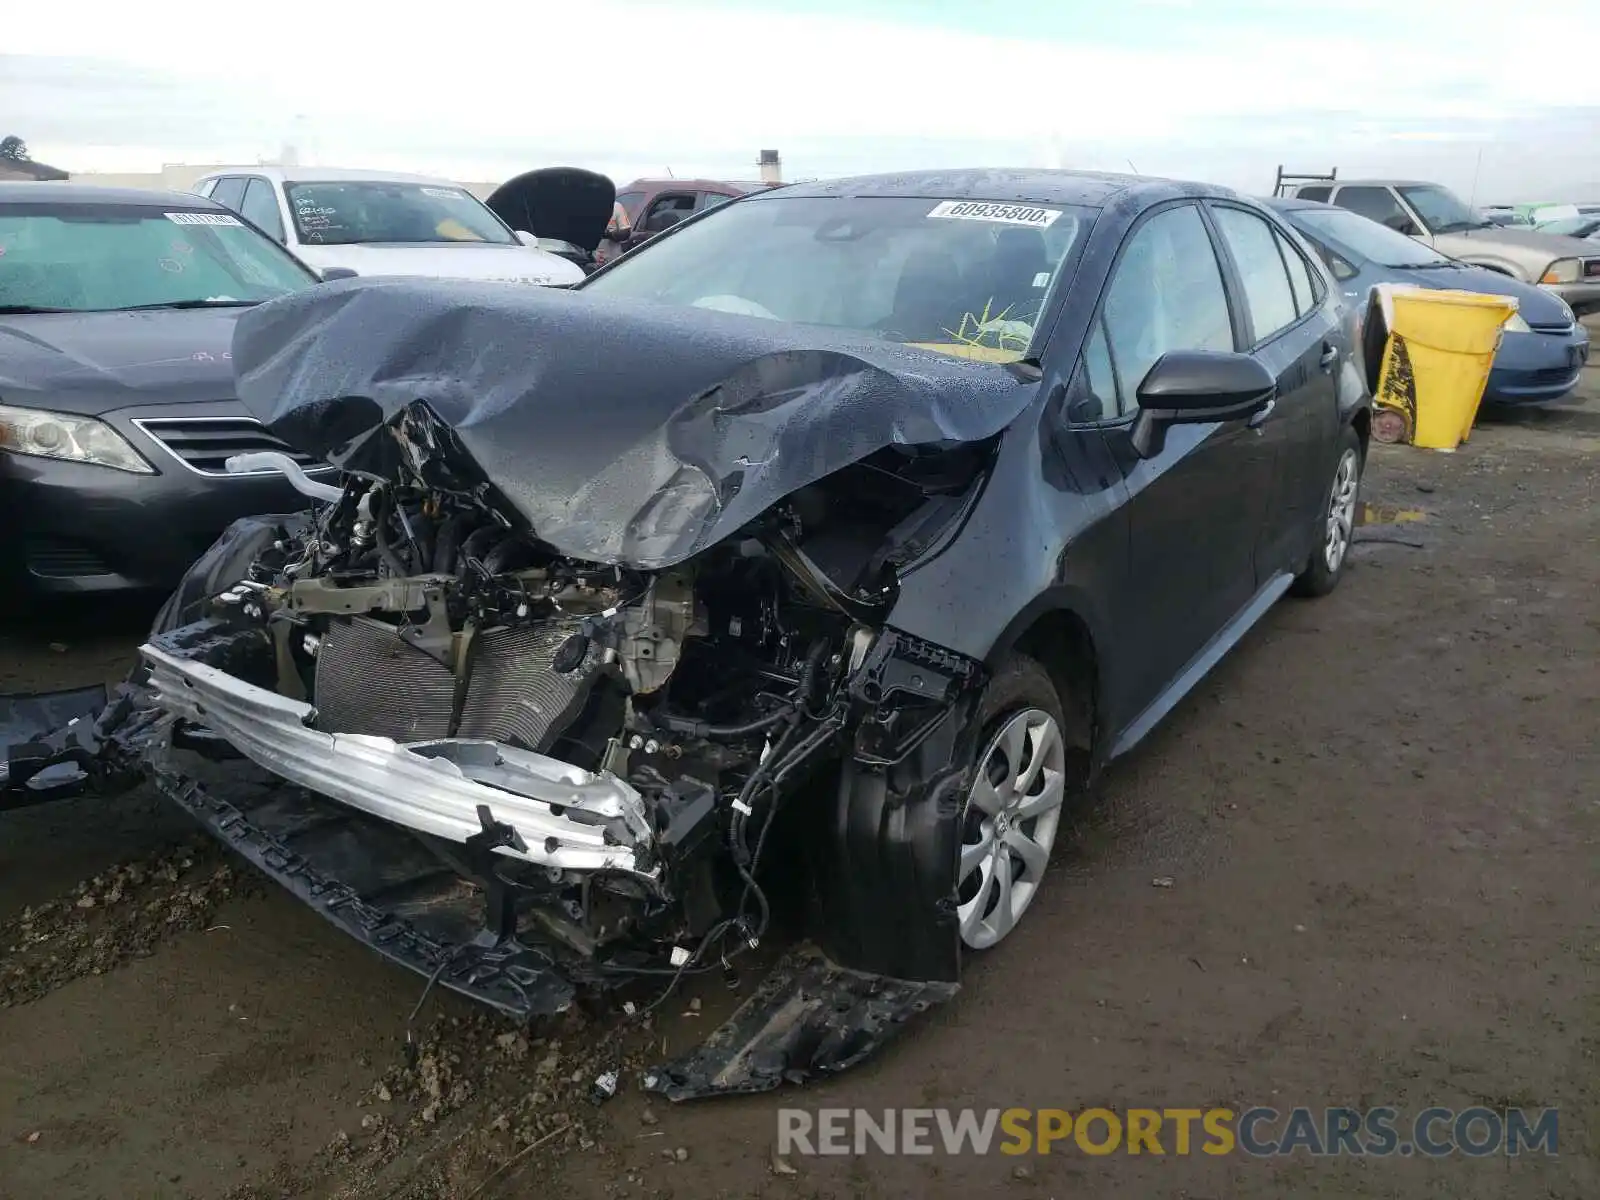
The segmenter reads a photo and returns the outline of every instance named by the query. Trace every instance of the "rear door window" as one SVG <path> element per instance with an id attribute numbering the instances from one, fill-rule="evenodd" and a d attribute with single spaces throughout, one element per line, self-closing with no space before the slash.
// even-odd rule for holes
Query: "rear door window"
<path id="1" fill-rule="evenodd" d="M 1287 266 L 1298 312 L 1303 316 L 1321 301 L 1321 289 L 1316 280 L 1316 276 L 1303 256 L 1280 232 L 1274 231 L 1278 241 L 1279 249 Z"/>
<path id="2" fill-rule="evenodd" d="M 1296 321 L 1300 313 L 1277 237 L 1268 222 L 1255 214 L 1232 207 L 1214 206 L 1212 212 L 1233 259 L 1243 285 L 1257 344 L 1265 341 Z"/>

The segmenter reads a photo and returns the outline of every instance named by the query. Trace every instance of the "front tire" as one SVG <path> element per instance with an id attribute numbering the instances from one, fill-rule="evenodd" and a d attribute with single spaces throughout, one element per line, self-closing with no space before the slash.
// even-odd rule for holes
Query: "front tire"
<path id="1" fill-rule="evenodd" d="M 961 841 L 957 878 L 959 931 L 964 949 L 972 951 L 988 950 L 1011 933 L 1036 895 L 1058 831 L 1069 783 L 1070 753 L 1061 701 L 1049 674 L 1034 660 L 1015 654 L 1003 664 L 989 684 L 976 716 L 982 728 L 973 779 L 961 815 Z"/>
<path id="2" fill-rule="evenodd" d="M 1315 597 L 1326 595 L 1336 587 L 1346 567 L 1353 538 L 1364 459 L 1360 438 L 1353 428 L 1346 426 L 1340 437 L 1335 467 L 1309 561 L 1295 580 L 1291 590 L 1298 596 Z"/>

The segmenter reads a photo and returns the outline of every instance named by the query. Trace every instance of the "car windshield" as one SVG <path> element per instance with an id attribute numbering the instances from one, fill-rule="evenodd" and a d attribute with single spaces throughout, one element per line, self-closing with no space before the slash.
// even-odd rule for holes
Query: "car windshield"
<path id="1" fill-rule="evenodd" d="M 1397 191 L 1418 214 L 1429 231 L 1436 234 L 1487 227 L 1491 224 L 1447 189 L 1436 185 L 1398 186 Z"/>
<path id="2" fill-rule="evenodd" d="M 312 245 L 337 245 L 370 243 L 445 244 L 475 243 L 518 244 L 514 234 L 481 202 L 463 188 L 449 185 L 382 181 L 296 182 L 284 185 L 300 242 Z"/>
<path id="3" fill-rule="evenodd" d="M 1022 358 L 1034 334 L 1050 284 L 1077 242 L 1093 211 L 1069 206 L 920 198 L 776 196 L 734 203 L 625 257 L 583 286 L 586 291 L 717 310 L 782 321 L 849 329 L 970 358 L 1006 362 Z"/>
<path id="4" fill-rule="evenodd" d="M 269 299 L 315 284 L 315 276 L 274 242 L 226 212 L 172 205 L 46 202 L 0 204 L 0 310 L 55 309 L 78 311 L 107 311 L 146 307 L 245 304 Z"/>
<path id="5" fill-rule="evenodd" d="M 1340 209 L 1296 209 L 1282 214 L 1314 239 L 1331 244 L 1345 258 L 1391 268 L 1405 268 L 1454 265 L 1454 261 L 1413 239 L 1356 213 Z"/>

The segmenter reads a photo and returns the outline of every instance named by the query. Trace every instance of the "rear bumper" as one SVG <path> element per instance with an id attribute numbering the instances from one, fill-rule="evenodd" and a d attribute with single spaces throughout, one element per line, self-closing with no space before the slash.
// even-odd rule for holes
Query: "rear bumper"
<path id="1" fill-rule="evenodd" d="M 151 643 L 139 650 L 150 671 L 148 686 L 157 704 L 168 713 L 209 728 L 251 761 L 282 779 L 397 825 L 461 844 L 484 830 L 483 810 L 517 832 L 518 843 L 499 847 L 497 852 L 560 870 L 621 871 L 653 881 L 659 872 L 649 862 L 649 827 L 638 792 L 609 772 L 592 773 L 549 757 L 483 740 L 455 739 L 400 743 L 383 737 L 329 733 L 313 729 L 314 707 L 245 682 L 211 666 L 179 657 Z"/>

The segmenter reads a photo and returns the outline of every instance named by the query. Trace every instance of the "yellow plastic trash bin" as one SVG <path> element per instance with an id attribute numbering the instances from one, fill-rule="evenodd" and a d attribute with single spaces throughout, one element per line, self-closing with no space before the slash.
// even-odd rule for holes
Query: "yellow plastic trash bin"
<path id="1" fill-rule="evenodd" d="M 1378 289 L 1389 331 L 1375 401 L 1380 409 L 1395 413 L 1404 420 L 1404 440 L 1424 449 L 1452 450 L 1469 438 L 1506 322 L 1518 309 L 1514 298 L 1454 290 L 1432 290 L 1381 285 Z"/>

